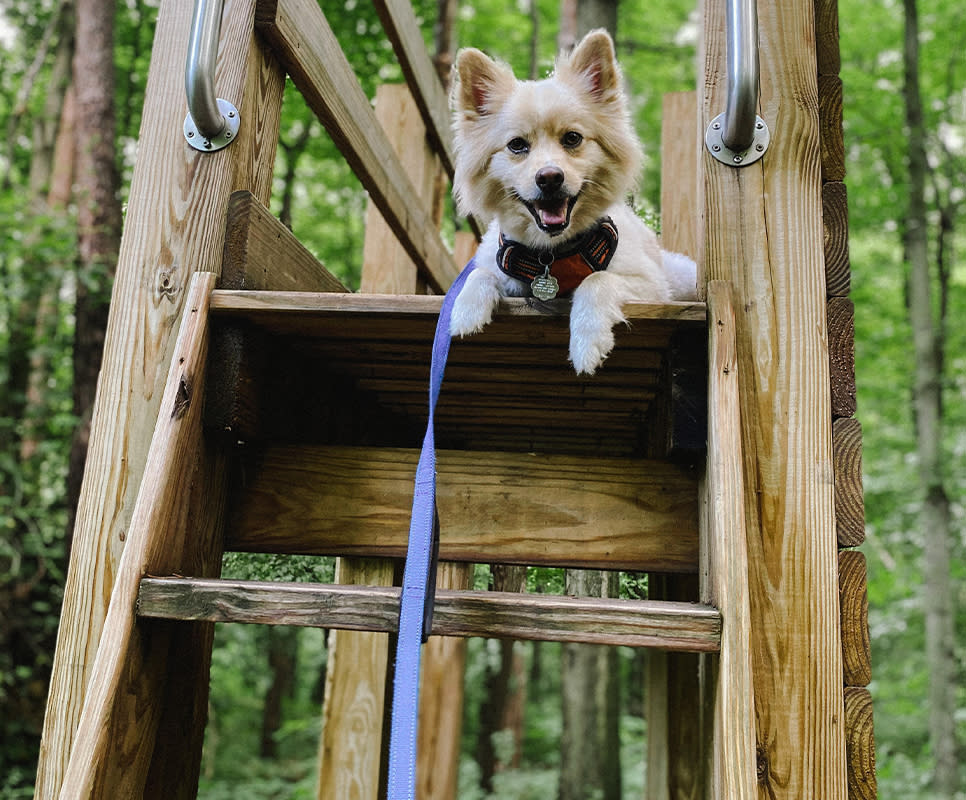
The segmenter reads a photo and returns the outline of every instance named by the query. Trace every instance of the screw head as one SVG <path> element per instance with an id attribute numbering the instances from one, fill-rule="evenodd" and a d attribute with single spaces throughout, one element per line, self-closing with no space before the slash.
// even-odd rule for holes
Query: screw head
<path id="1" fill-rule="evenodd" d="M 721 123 L 719 122 L 715 122 L 713 123 L 713 127 L 715 130 L 719 130 L 721 127 Z"/>
<path id="2" fill-rule="evenodd" d="M 734 163 L 738 164 L 742 162 L 742 156 L 736 154 L 733 158 Z"/>
<path id="3" fill-rule="evenodd" d="M 759 152 L 764 152 L 765 148 L 763 144 L 757 144 L 755 149 Z"/>
<path id="4" fill-rule="evenodd" d="M 711 149 L 715 152 L 720 152 L 721 148 L 720 145 L 714 144 Z"/>

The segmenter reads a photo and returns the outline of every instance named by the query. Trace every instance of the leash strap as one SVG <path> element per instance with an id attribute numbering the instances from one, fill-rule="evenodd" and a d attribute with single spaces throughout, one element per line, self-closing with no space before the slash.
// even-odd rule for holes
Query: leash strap
<path id="1" fill-rule="evenodd" d="M 416 473 L 410 532 L 402 586 L 391 718 L 387 800 L 413 800 L 415 796 L 420 664 L 421 646 L 428 638 L 431 630 L 439 543 L 439 522 L 436 504 L 436 465 L 434 431 L 434 414 L 441 387 L 450 344 L 450 321 L 453 305 L 467 277 L 476 264 L 472 258 L 452 285 L 444 298 L 434 338 L 430 373 L 428 422 Z"/>

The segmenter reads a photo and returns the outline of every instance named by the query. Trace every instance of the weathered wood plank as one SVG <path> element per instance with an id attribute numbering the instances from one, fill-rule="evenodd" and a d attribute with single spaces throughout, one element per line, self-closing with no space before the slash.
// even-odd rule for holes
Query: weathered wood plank
<path id="1" fill-rule="evenodd" d="M 818 79 L 819 112 L 821 135 L 821 159 L 823 179 L 827 181 L 843 181 L 846 173 L 843 121 L 843 83 L 837 75 L 821 75 Z"/>
<path id="2" fill-rule="evenodd" d="M 827 312 L 829 363 L 829 377 L 831 389 L 831 417 L 851 417 L 856 413 L 857 401 L 855 375 L 854 317 L 854 304 L 850 299 L 842 297 L 833 297 L 828 301 Z"/>
<path id="3" fill-rule="evenodd" d="M 844 550 L 839 552 L 839 584 L 843 654 L 844 682 L 845 686 L 867 686 L 871 680 L 871 647 L 868 623 L 868 607 L 866 561 L 863 553 L 852 550 Z"/>
<path id="4" fill-rule="evenodd" d="M 822 186 L 822 211 L 824 234 L 824 248 L 826 268 L 826 292 L 828 297 L 844 297 L 849 294 L 851 282 L 850 269 L 848 210 L 846 185 L 839 181 L 829 181 Z"/>
<path id="5" fill-rule="evenodd" d="M 839 75 L 841 63 L 839 40 L 839 23 L 838 0 L 815 0 L 816 38 L 817 65 L 819 75 Z"/>
<path id="6" fill-rule="evenodd" d="M 661 192 L 661 237 L 664 248 L 696 258 L 698 254 L 699 218 L 695 211 L 695 200 L 699 170 L 699 143 L 696 91 L 667 93 L 663 98 L 661 142 L 662 173 Z"/>
<path id="7" fill-rule="evenodd" d="M 432 635 L 468 637 L 487 637 L 648 647 L 689 652 L 716 652 L 719 646 L 720 616 L 716 609 L 701 604 L 441 589 L 437 591 Z M 369 631 L 396 631 L 400 588 L 232 581 L 182 578 L 144 578 L 137 604 L 139 615 L 163 618 L 295 625 Z"/>
<path id="8" fill-rule="evenodd" d="M 846 750 L 842 726 L 842 663 L 838 600 L 838 577 L 831 459 L 831 420 L 821 204 L 821 144 L 814 42 L 815 10 L 812 0 L 780 0 L 759 5 L 760 113 L 774 134 L 762 160 L 737 170 L 705 156 L 705 259 L 709 277 L 732 281 L 736 316 L 748 546 L 756 720 L 760 759 L 759 796 L 773 800 L 797 800 L 803 797 L 846 800 Z M 702 122 L 705 126 L 726 107 L 726 3 L 722 0 L 705 2 L 701 66 Z"/>
<path id="9" fill-rule="evenodd" d="M 224 258 L 219 286 L 228 289 L 329 292 L 348 292 L 347 288 L 319 262 L 311 252 L 248 190 L 233 192 L 228 203 Z"/>
<path id="10" fill-rule="evenodd" d="M 379 294 L 291 292 L 260 292 L 216 290 L 212 299 L 212 313 L 224 314 L 264 322 L 280 320 L 286 316 L 346 314 L 366 314 L 397 315 L 401 317 L 424 317 L 435 325 L 442 303 L 441 296 L 403 296 L 391 294 Z M 623 312 L 632 326 L 647 320 L 659 321 L 664 320 L 675 323 L 704 323 L 706 316 L 705 304 L 697 302 L 674 302 L 665 304 L 627 303 L 623 307 Z M 525 298 L 503 298 L 496 312 L 496 317 L 522 317 L 545 320 L 549 315 L 535 309 Z M 565 311 L 551 316 L 565 318 Z"/>
<path id="11" fill-rule="evenodd" d="M 834 420 L 832 429 L 833 443 L 833 463 L 835 486 L 835 506 L 837 539 L 840 547 L 855 547 L 861 545 L 865 538 L 865 518 L 862 477 L 862 435 L 860 422 L 854 418 Z"/>
<path id="12" fill-rule="evenodd" d="M 437 458 L 438 500 L 441 524 L 440 557 L 445 560 L 581 566 L 616 569 L 647 569 L 692 572 L 697 568 L 696 482 L 690 472 L 662 462 L 504 453 L 440 451 Z M 418 451 L 379 448 L 293 447 L 269 447 L 246 467 L 246 483 L 230 516 L 226 548 L 274 552 L 404 556 Z"/>
<path id="13" fill-rule="evenodd" d="M 257 28 L 271 43 L 298 88 L 369 193 L 428 283 L 437 291 L 445 291 L 458 273 L 458 269 L 426 212 L 412 201 L 415 191 L 402 168 L 336 38 L 318 5 L 312 0 L 259 0 L 256 16 Z"/>
<path id="14" fill-rule="evenodd" d="M 399 63 L 423 120 L 426 135 L 432 143 L 433 149 L 441 158 L 448 175 L 452 178 L 454 170 L 454 150 L 448 99 L 429 55 L 411 4 L 408 0 L 376 0 L 374 4 L 388 38 L 392 44 Z"/>
<path id="15" fill-rule="evenodd" d="M 177 131 L 185 113 L 184 52 L 192 16 L 191 0 L 171 0 L 159 11 L 139 142 L 114 287 L 84 479 L 73 536 L 72 553 L 49 695 L 35 792 L 38 800 L 53 800 L 59 793 L 117 568 L 130 523 L 189 282 L 192 270 L 220 271 L 222 258 L 224 221 L 230 191 L 249 188 L 263 203 L 269 200 L 284 80 L 280 67 L 252 35 L 253 0 L 226 0 L 217 81 L 219 94 L 245 111 L 237 142 L 216 154 L 192 151 Z"/>
<path id="16" fill-rule="evenodd" d="M 867 689 L 859 687 L 847 687 L 844 691 L 845 712 L 844 717 L 848 758 L 848 800 L 877 800 L 877 788 L 875 750 L 873 727 L 873 707 L 871 694 Z"/>
<path id="17" fill-rule="evenodd" d="M 162 627 L 147 629 L 135 625 L 134 609 L 141 577 L 147 572 L 171 572 L 183 568 L 183 549 L 194 521 L 187 517 L 192 506 L 190 484 L 198 464 L 201 435 L 202 395 L 208 343 L 207 302 L 216 279 L 215 273 L 196 273 L 187 294 L 185 319 L 181 327 L 144 471 L 153 478 L 143 483 L 139 493 L 93 666 L 92 675 L 60 796 L 61 800 L 142 796 L 152 754 L 161 705 L 170 631 Z"/>
<path id="18" fill-rule="evenodd" d="M 707 560 L 707 575 L 702 574 L 701 599 L 720 609 L 723 627 L 714 706 L 710 785 L 712 797 L 733 800 L 751 800 L 757 796 L 757 772 L 754 686 L 751 649 L 752 638 L 748 586 L 748 560 L 744 503 L 744 487 L 739 394 L 739 371 L 734 314 L 729 283 L 711 280 L 707 288 L 709 315 L 708 450 L 704 487 L 706 508 L 702 517 L 705 527 L 701 533 L 702 561 Z"/>

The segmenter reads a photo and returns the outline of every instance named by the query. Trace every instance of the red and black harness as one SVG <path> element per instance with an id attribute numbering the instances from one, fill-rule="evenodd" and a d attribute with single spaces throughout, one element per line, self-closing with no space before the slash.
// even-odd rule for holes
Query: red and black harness
<path id="1" fill-rule="evenodd" d="M 567 249 L 559 252 L 552 250 L 533 250 L 500 234 L 497 264 L 504 273 L 529 285 L 531 294 L 541 300 L 548 300 L 560 295 L 570 293 L 589 275 L 606 269 L 615 253 L 618 241 L 618 231 L 610 217 L 603 217 L 596 226 L 569 243 Z"/>

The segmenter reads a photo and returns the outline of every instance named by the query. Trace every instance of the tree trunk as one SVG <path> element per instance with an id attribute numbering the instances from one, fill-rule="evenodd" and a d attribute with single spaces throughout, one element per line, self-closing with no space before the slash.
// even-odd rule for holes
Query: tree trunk
<path id="1" fill-rule="evenodd" d="M 298 644 L 298 629 L 293 627 L 279 626 L 267 626 L 266 631 L 269 670 L 271 675 L 271 681 L 264 697 L 260 749 L 260 757 L 267 759 L 276 759 L 278 755 L 278 744 L 276 735 L 283 725 L 283 703 L 285 699 L 291 697 L 295 684 Z"/>
<path id="2" fill-rule="evenodd" d="M 928 169 L 919 75 L 919 33 L 916 0 L 904 0 L 905 16 L 904 66 L 905 70 L 904 96 L 909 137 L 909 201 L 905 226 L 905 252 L 909 264 L 908 287 L 909 316 L 913 332 L 916 367 L 913 402 L 915 414 L 919 476 L 923 497 L 921 517 L 924 542 L 923 604 L 926 626 L 926 646 L 929 675 L 929 730 L 934 762 L 933 787 L 937 797 L 954 798 L 958 784 L 955 731 L 956 683 L 953 594 L 950 567 L 950 510 L 944 482 L 942 443 L 943 413 L 942 394 L 944 330 L 933 309 L 933 284 L 929 260 L 925 185 Z"/>
<path id="3" fill-rule="evenodd" d="M 493 793 L 493 777 L 500 768 L 508 765 L 500 762 L 495 748 L 494 735 L 504 729 L 508 721 L 522 734 L 523 723 L 522 712 L 522 699 L 514 696 L 515 692 L 523 690 L 521 686 L 514 687 L 512 681 L 515 674 L 514 644 L 513 640 L 498 640 L 500 657 L 499 664 L 495 670 L 488 664 L 486 669 L 484 698 L 479 713 L 479 726 L 476 747 L 476 756 L 480 771 L 480 786 L 487 793 Z M 524 592 L 526 585 L 526 568 L 518 566 L 494 565 L 492 569 L 494 577 L 494 591 L 513 592 Z M 519 750 L 520 742 L 517 738 L 514 749 Z M 516 754 L 509 759 L 512 764 Z"/>
<path id="4" fill-rule="evenodd" d="M 110 295 L 120 242 L 121 214 L 115 144 L 114 71 L 113 49 L 115 6 L 114 0 L 76 0 L 76 48 L 73 68 L 76 105 L 76 192 L 79 260 L 76 287 L 74 357 L 74 412 L 80 421 L 72 446 L 68 484 L 68 500 L 71 511 L 70 530 L 80 490 L 90 428 L 90 419 L 101 361 Z"/>

